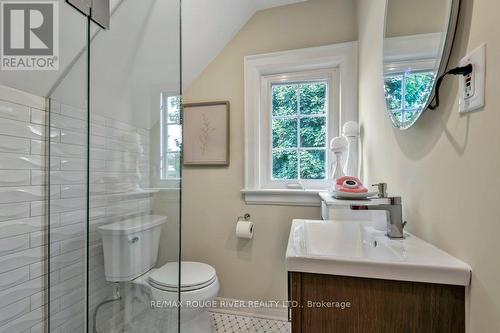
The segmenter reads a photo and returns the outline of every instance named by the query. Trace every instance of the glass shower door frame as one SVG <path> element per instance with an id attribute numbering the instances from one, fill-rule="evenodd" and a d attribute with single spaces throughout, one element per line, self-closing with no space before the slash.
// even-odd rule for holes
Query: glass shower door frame
<path id="1" fill-rule="evenodd" d="M 93 26 L 93 20 L 87 15 L 85 19 L 86 41 L 81 57 L 85 64 L 85 85 L 86 91 L 85 120 L 86 124 L 85 139 L 85 181 L 84 185 L 85 197 L 85 215 L 83 235 L 84 249 L 84 270 L 83 274 L 84 280 L 84 297 L 83 301 L 84 311 L 83 328 L 86 333 L 91 329 L 92 312 L 90 313 L 91 290 L 89 277 L 91 260 L 90 256 L 91 234 L 91 179 L 92 175 L 91 160 L 91 150 L 92 142 L 91 137 L 92 117 L 92 88 L 91 84 L 92 66 L 92 42 L 96 35 Z M 58 172 L 57 168 L 53 168 L 52 159 L 60 158 L 56 155 L 55 141 L 49 133 L 48 139 L 47 157 L 48 161 L 48 179 L 47 183 L 48 201 L 47 210 L 49 221 L 47 228 L 47 267 L 48 285 L 47 292 L 48 296 L 47 303 L 47 328 L 49 333 L 59 326 L 52 327 L 51 305 L 56 294 L 52 289 L 57 287 L 57 283 L 51 284 L 52 280 L 58 278 L 59 272 L 54 270 L 58 263 L 53 263 L 51 243 L 52 234 L 55 230 L 51 223 L 52 215 L 58 212 L 51 197 L 56 193 L 52 193 L 53 177 L 54 172 Z M 178 269 L 178 281 L 177 296 L 178 304 L 181 304 L 180 282 L 181 276 L 182 240 L 182 209 L 179 210 L 177 259 Z M 181 0 L 178 0 L 179 16 L 179 91 L 182 96 L 182 51 L 181 38 L 182 34 L 181 25 Z M 60 115 L 55 111 L 57 107 L 57 102 L 51 95 L 48 99 L 49 104 L 48 121 L 49 132 Z M 182 167 L 179 169 L 180 176 L 178 194 L 180 208 L 182 204 Z M 177 332 L 180 332 L 181 312 L 178 306 L 177 311 Z M 181 96 L 180 119 L 182 127 L 182 100 Z M 180 165 L 182 166 L 183 153 L 181 148 L 180 159 Z M 69 66 L 70 71 L 75 64 Z M 65 72 L 63 78 L 69 73 Z"/>

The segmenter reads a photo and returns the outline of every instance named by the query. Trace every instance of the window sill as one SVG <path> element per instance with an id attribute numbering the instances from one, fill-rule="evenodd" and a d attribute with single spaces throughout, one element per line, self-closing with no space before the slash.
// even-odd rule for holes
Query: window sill
<path id="1" fill-rule="evenodd" d="M 320 207 L 320 200 L 319 193 L 328 191 L 322 190 L 314 189 L 316 190 L 288 189 L 244 189 L 240 191 L 243 195 L 244 199 L 247 204 L 258 205 L 273 205 L 296 206 L 303 206 Z"/>

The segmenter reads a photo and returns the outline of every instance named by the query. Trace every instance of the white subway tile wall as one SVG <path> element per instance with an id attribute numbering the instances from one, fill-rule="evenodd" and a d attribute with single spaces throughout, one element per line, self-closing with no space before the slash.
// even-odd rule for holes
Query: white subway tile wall
<path id="1" fill-rule="evenodd" d="M 83 332 L 84 328 L 86 207 L 87 127 L 85 110 L 51 101 L 52 105 L 50 140 L 50 158 L 51 168 L 49 189 L 48 158 L 48 112 L 43 98 L 0 86 L 0 333 L 43 332 L 46 328 L 47 308 L 47 286 L 48 207 L 47 202 L 50 193 L 51 204 L 50 255 L 50 310 L 51 332 Z M 111 284 L 105 281 L 102 243 L 97 230 L 98 226 L 134 215 L 151 213 L 151 193 L 140 193 L 140 189 L 149 187 L 149 132 L 125 123 L 99 116 L 93 116 L 91 126 L 90 177 L 90 194 L 89 258 L 90 312 L 100 302 L 112 295 Z"/>
<path id="2" fill-rule="evenodd" d="M 45 124 L 47 117 L 44 99 L 0 86 L 0 332 L 28 332 L 36 325 L 42 325 L 45 313 L 45 298 L 43 293 L 47 285 L 43 263 L 46 257 L 47 251 L 43 240 L 48 221 L 46 214 L 37 207 L 42 206 L 47 197 L 47 190 L 42 176 L 47 165 L 44 149 L 46 130 Z"/>

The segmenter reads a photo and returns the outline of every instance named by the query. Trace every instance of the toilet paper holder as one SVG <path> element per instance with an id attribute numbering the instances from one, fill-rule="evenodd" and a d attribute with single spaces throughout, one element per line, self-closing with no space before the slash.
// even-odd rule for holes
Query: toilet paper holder
<path id="1" fill-rule="evenodd" d="M 251 217 L 252 216 L 248 213 L 246 213 L 242 216 L 238 216 L 236 223 L 237 223 L 242 220 L 247 221 L 249 221 Z"/>

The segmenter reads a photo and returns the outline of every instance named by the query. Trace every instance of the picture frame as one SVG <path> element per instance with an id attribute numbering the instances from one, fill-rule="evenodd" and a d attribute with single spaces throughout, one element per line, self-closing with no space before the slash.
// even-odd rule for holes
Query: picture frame
<path id="1" fill-rule="evenodd" d="M 184 152 L 183 165 L 188 166 L 229 166 L 230 160 L 230 105 L 229 101 L 213 101 L 215 102 L 192 103 L 185 104 L 183 107 L 183 140 Z"/>

